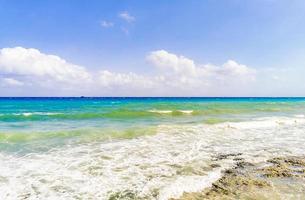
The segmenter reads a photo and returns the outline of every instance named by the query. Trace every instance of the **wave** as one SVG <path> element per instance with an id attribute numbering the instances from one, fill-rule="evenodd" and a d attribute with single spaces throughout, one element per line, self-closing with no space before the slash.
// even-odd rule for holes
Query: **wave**
<path id="1" fill-rule="evenodd" d="M 303 114 L 297 114 L 299 115 L 294 115 L 294 117 L 301 118 L 305 118 L 305 115 Z"/>
<path id="2" fill-rule="evenodd" d="M 34 121 L 54 119 L 80 120 L 87 119 L 130 119 L 157 117 L 161 114 L 169 114 L 172 116 L 189 115 L 193 114 L 193 110 L 147 110 L 149 111 L 141 110 L 136 110 L 118 109 L 120 110 L 115 110 L 107 112 L 72 112 L 68 113 L 68 112 L 63 113 L 57 112 L 30 112 L 16 113 L 0 114 L 0 121 Z"/>
<path id="3" fill-rule="evenodd" d="M 267 117 L 263 118 L 259 118 L 248 121 L 233 122 L 229 122 L 222 119 L 214 118 L 209 118 L 202 123 L 197 123 L 190 125 L 184 124 L 174 124 L 149 126 L 129 127 L 119 129 L 109 128 L 93 128 L 93 127 L 52 131 L 39 131 L 35 130 L 19 131 L 10 131 L 0 132 L 0 143 L 18 143 L 34 141 L 40 140 L 57 139 L 61 138 L 64 139 L 75 138 L 79 141 L 86 142 L 97 140 L 116 139 L 120 138 L 123 139 L 129 139 L 145 135 L 152 135 L 157 133 L 161 131 L 175 129 L 178 127 L 201 127 L 204 129 L 208 128 L 211 129 L 225 129 L 229 128 L 236 129 L 246 129 L 269 128 L 277 126 L 289 125 L 290 126 L 302 124 L 305 124 L 305 117 Z"/>
<path id="4" fill-rule="evenodd" d="M 148 110 L 148 112 L 162 114 L 180 114 L 178 113 L 185 114 L 191 114 L 195 111 L 191 110 L 158 110 L 154 109 L 152 110 Z"/>
<path id="5" fill-rule="evenodd" d="M 271 108 L 256 108 L 251 109 L 242 107 L 237 109 L 233 107 L 234 108 L 222 107 L 217 107 L 217 108 L 213 106 L 199 109 L 195 109 L 189 108 L 185 109 L 169 107 L 166 106 L 164 109 L 160 108 L 146 109 L 148 108 L 125 108 L 115 109 L 109 108 L 102 110 L 98 109 L 92 110 L 74 111 L 70 111 L 70 112 L 66 110 L 61 112 L 33 112 L 7 113 L 0 113 L 0 121 L 8 122 L 13 121 L 37 121 L 58 120 L 75 120 L 98 119 L 128 119 L 154 118 L 179 117 L 187 117 L 198 116 L 206 118 L 219 118 L 216 116 L 225 116 L 232 115 L 240 117 L 244 115 L 256 115 L 262 113 L 268 115 L 268 113 L 273 112 L 281 113 L 283 109 Z M 300 114 L 299 113 L 298 117 L 305 116 Z"/>
<path id="6" fill-rule="evenodd" d="M 191 114 L 195 111 L 191 110 L 179 110 L 177 111 L 185 114 Z"/>
<path id="7" fill-rule="evenodd" d="M 16 132 L 18 131 L 12 132 L 0 132 L 0 143 L 20 143 L 36 141 L 42 140 L 47 141 L 51 139 L 71 139 L 75 140 L 79 142 L 88 142 L 105 140 L 114 139 L 129 139 L 141 136 L 148 135 L 152 135 L 156 133 L 156 127 L 150 126 L 148 127 L 138 127 L 122 129 L 122 130 L 95 128 L 79 129 L 71 130 L 49 131 L 26 131 Z"/>
<path id="8" fill-rule="evenodd" d="M 162 125 L 155 127 L 152 135 L 123 140 L 111 140 L 100 142 L 83 143 L 76 145 L 67 145 L 44 152 L 36 152 L 22 156 L 0 152 L 0 171 L 3 172 L 0 177 L 0 199 L 16 199 L 26 196 L 32 199 L 54 199 L 58 198 L 69 199 L 77 198 L 82 199 L 98 198 L 104 200 L 114 197 L 148 199 L 162 199 L 177 198 L 184 192 L 194 192 L 208 187 L 221 176 L 222 171 L 240 160 L 246 162 L 257 163 L 275 157 L 289 155 L 304 155 L 305 147 L 304 148 L 305 137 L 304 130 L 305 118 L 290 117 L 271 117 L 267 118 L 259 118 L 242 122 L 228 122 L 217 124 L 171 125 Z M 92 135 L 88 141 L 95 141 L 94 132 L 101 138 L 99 130 L 85 130 L 76 133 L 68 132 L 68 137 L 74 134 L 77 138 L 88 135 Z M 132 138 L 137 134 L 141 135 L 147 129 L 135 128 L 130 132 L 117 133 Z"/>
<path id="9" fill-rule="evenodd" d="M 26 116 L 24 117 L 35 115 L 47 116 L 52 115 L 57 115 L 62 114 L 64 113 L 60 113 L 44 112 L 26 112 L 22 113 L 14 113 L 11 115 L 20 116 Z"/>
<path id="10" fill-rule="evenodd" d="M 0 121 L 34 121 L 56 119 L 78 120 L 87 119 L 109 118 L 138 118 L 151 116 L 147 112 L 143 111 L 113 111 L 111 112 L 67 112 L 63 113 L 37 112 L 28 112 L 20 113 L 4 114 L 0 115 Z"/>
<path id="11" fill-rule="evenodd" d="M 238 122 L 227 122 L 219 124 L 216 125 L 219 127 L 227 127 L 231 128 L 248 129 L 267 128 L 282 126 L 286 125 L 287 126 L 293 126 L 303 124 L 305 124 L 305 118 L 295 117 L 262 117 L 264 118 L 259 118 L 248 121 Z"/>
<path id="12" fill-rule="evenodd" d="M 174 112 L 170 110 L 150 110 L 147 112 L 155 113 L 164 114 L 168 114 Z"/>

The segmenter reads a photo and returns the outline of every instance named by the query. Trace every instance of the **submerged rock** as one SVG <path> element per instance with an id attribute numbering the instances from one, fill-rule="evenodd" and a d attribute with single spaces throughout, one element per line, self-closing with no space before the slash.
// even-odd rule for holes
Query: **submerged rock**
<path id="1" fill-rule="evenodd" d="M 126 190 L 122 191 L 111 194 L 109 198 L 107 199 L 110 200 L 140 200 L 140 198 L 138 198 L 136 193 L 133 191 L 129 190 Z"/>
<path id="2" fill-rule="evenodd" d="M 288 158 L 283 158 L 285 157 L 281 158 L 274 158 L 267 161 L 268 162 L 272 164 L 271 166 L 265 167 L 259 170 L 263 173 L 263 175 L 270 178 L 275 177 L 305 177 L 305 163 L 303 159 L 294 157 Z"/>
<path id="3" fill-rule="evenodd" d="M 238 159 L 239 158 L 235 158 L 238 156 L 240 156 L 243 154 L 241 153 L 231 153 L 227 154 L 220 154 L 216 156 L 214 160 L 217 160 L 215 161 L 220 160 L 228 159 L 230 157 L 235 157 L 234 159 Z"/>

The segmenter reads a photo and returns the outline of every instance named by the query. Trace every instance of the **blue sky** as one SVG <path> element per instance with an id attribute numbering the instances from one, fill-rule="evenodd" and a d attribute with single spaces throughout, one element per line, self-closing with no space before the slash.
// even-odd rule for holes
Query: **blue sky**
<path id="1" fill-rule="evenodd" d="M 178 0 L 130 1 L 116 0 L 108 1 L 54 0 L 50 1 L 20 0 L 0 0 L 0 48 L 13 50 L 8 54 L 0 54 L 0 76 L 3 80 L 0 86 L 2 96 L 64 96 L 83 94 L 97 96 L 185 96 L 305 96 L 305 88 L 301 83 L 305 70 L 305 1 L 263 0 L 224 0 L 186 1 Z M 91 78 L 87 86 L 81 89 L 76 85 L 61 80 L 48 69 L 38 73 L 29 73 L 46 55 L 55 55 L 73 66 L 76 65 L 84 68 Z M 195 70 L 204 71 L 201 76 L 187 75 L 176 67 L 185 68 L 184 64 L 177 64 L 177 58 L 180 63 L 182 57 L 194 61 Z M 38 62 L 22 60 L 18 63 L 6 62 L 8 55 L 10 59 L 22 51 L 29 57 L 33 56 L 28 49 L 36 49 L 43 57 L 37 55 Z M 230 59 L 239 65 L 248 67 L 252 74 L 239 73 L 241 69 L 237 67 L 224 67 Z M 105 82 L 105 71 L 110 72 L 113 83 Z M 139 88 L 136 84 L 146 84 L 145 80 L 149 81 L 150 87 Z M 50 80 L 48 86 L 41 86 L 39 82 L 46 79 Z M 193 84 L 202 85 L 203 90 L 199 92 Z M 63 85 L 70 86 L 63 90 L 57 90 Z M 168 58 L 173 58 L 173 62 L 168 63 Z M 248 82 L 238 79 L 252 79 Z M 156 87 L 166 88 L 161 91 Z M 238 87 L 242 81 L 243 88 Z M 18 51 L 16 47 L 24 48 Z M 207 65 L 213 65 L 212 70 Z M 189 86 L 184 88 L 185 82 Z M 231 85 L 227 82 L 236 82 Z"/>

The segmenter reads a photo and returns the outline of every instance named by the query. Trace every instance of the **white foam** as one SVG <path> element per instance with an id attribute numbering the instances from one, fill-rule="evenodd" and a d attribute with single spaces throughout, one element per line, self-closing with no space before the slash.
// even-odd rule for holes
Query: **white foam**
<path id="1" fill-rule="evenodd" d="M 178 198 L 183 195 L 184 192 L 197 192 L 201 191 L 206 188 L 211 187 L 213 182 L 217 181 L 222 176 L 220 168 L 209 173 L 208 175 L 204 176 L 182 176 L 178 177 L 175 181 L 168 186 L 164 188 L 160 191 L 159 200 L 167 200 L 171 198 Z"/>
<path id="2" fill-rule="evenodd" d="M 235 128 L 244 129 L 263 128 L 268 128 L 275 127 L 283 125 L 288 125 L 305 124 L 305 119 L 298 118 L 292 117 L 270 117 L 266 118 L 259 118 L 252 121 L 236 122 L 227 122 L 219 124 L 218 124 L 215 126 L 224 127 Z"/>
<path id="3" fill-rule="evenodd" d="M 0 199 L 19 199 L 27 195 L 31 199 L 108 199 L 111 194 L 122 191 L 130 191 L 145 199 L 154 199 L 156 194 L 158 199 L 164 199 L 181 195 L 184 191 L 189 192 L 197 191 L 207 187 L 220 176 L 220 168 L 215 171 L 209 167 L 214 156 L 219 154 L 236 153 L 242 153 L 241 157 L 250 162 L 258 162 L 272 157 L 288 155 L 303 155 L 305 151 L 305 124 L 303 119 L 297 118 L 285 118 L 274 117 L 256 119 L 248 122 L 226 123 L 214 125 L 163 125 L 158 127 L 158 135 L 148 136 L 126 140 L 66 145 L 66 146 L 46 152 L 28 154 L 21 157 L 17 155 L 0 152 Z M 199 176 L 196 170 L 188 172 L 188 174 L 178 173 L 186 167 L 201 170 Z M 223 169 L 225 162 L 233 162 L 234 157 L 230 157 L 225 161 L 217 161 Z"/>
<path id="4" fill-rule="evenodd" d="M 179 112 L 186 114 L 192 114 L 193 112 L 193 110 L 179 110 Z"/>
<path id="5" fill-rule="evenodd" d="M 174 112 L 171 110 L 160 110 L 152 109 L 154 110 L 149 110 L 149 112 L 163 114 L 168 114 Z M 177 110 L 177 112 L 180 112 L 184 114 L 189 114 L 193 113 L 193 110 Z"/>
<path id="6" fill-rule="evenodd" d="M 163 114 L 168 114 L 174 112 L 170 110 L 149 110 L 149 112 Z"/>
<path id="7" fill-rule="evenodd" d="M 37 115 L 54 115 L 61 114 L 63 113 L 49 112 L 26 112 L 22 113 L 14 113 L 13 115 L 19 116 L 22 115 L 28 117 L 28 116 Z"/>
<path id="8" fill-rule="evenodd" d="M 22 115 L 26 116 L 30 116 L 34 114 L 32 113 L 22 113 Z"/>

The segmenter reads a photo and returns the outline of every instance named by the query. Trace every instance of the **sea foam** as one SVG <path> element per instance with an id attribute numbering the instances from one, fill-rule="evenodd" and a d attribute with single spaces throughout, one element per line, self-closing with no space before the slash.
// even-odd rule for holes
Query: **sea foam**
<path id="1" fill-rule="evenodd" d="M 249 121 L 234 123 L 226 123 L 211 125 L 204 124 L 188 125 L 159 125 L 156 135 L 139 137 L 131 139 L 92 142 L 77 144 L 69 144 L 44 152 L 34 152 L 24 155 L 12 154 L 0 152 L 0 199 L 18 199 L 26 197 L 32 199 L 88 199 L 92 198 L 105 199 L 118 195 L 127 195 L 147 199 L 165 199 L 178 196 L 185 192 L 199 191 L 209 186 L 221 175 L 220 171 L 235 162 L 231 156 L 221 160 L 214 160 L 218 155 L 229 154 L 235 154 L 249 162 L 259 162 L 275 156 L 294 155 L 302 155 L 305 150 L 305 120 L 298 118 L 273 117 L 269 118 L 260 118 Z M 219 164 L 219 168 L 210 168 L 211 164 Z"/>

